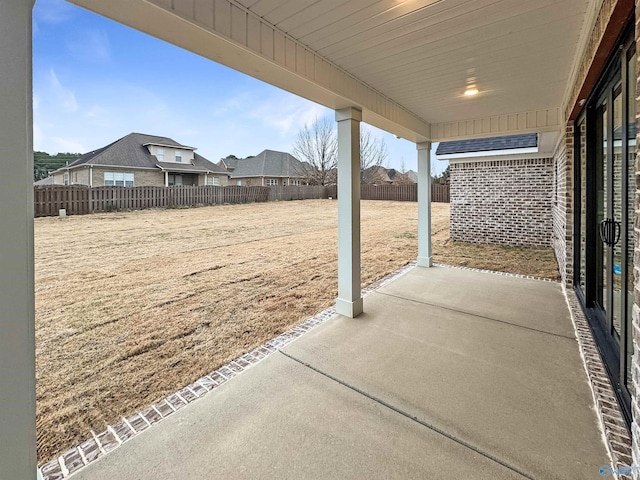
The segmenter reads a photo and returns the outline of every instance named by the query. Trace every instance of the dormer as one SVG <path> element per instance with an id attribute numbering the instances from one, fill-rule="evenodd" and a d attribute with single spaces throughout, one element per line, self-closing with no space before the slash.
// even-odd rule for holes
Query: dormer
<path id="1" fill-rule="evenodd" d="M 156 143 L 147 143 L 143 145 L 149 150 L 150 154 L 155 156 L 158 162 L 165 163 L 171 163 L 193 165 L 195 148 L 182 145 L 176 145 Z"/>

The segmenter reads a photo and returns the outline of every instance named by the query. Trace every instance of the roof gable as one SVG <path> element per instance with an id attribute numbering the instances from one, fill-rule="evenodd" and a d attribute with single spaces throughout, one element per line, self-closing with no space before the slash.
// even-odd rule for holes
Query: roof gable
<path id="1" fill-rule="evenodd" d="M 89 152 L 79 158 L 63 169 L 89 165 L 112 166 L 136 168 L 158 168 L 158 159 L 150 153 L 146 145 L 162 145 L 185 149 L 194 149 L 183 145 L 170 138 L 136 133 L 131 133 L 102 148 Z M 192 170 L 200 170 L 227 174 L 228 172 L 200 155 L 194 152 L 194 164 Z"/>
<path id="2" fill-rule="evenodd" d="M 265 150 L 255 157 L 239 160 L 230 178 L 255 177 L 305 177 L 305 170 L 303 164 L 297 159 L 288 153 L 269 150 Z"/>

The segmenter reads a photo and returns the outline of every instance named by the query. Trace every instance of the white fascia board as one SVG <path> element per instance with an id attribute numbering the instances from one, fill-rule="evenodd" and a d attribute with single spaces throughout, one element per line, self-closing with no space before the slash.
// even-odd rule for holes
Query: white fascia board
<path id="1" fill-rule="evenodd" d="M 91 167 L 108 168 L 118 169 L 139 170 L 156 170 L 156 168 L 152 167 L 144 167 L 130 166 L 116 165 L 112 165 L 96 164 L 87 163 L 82 165 Z M 69 167 L 72 168 L 76 168 L 80 167 L 80 165 L 75 167 Z"/>
<path id="2" fill-rule="evenodd" d="M 197 150 L 197 148 L 188 146 L 181 146 L 166 144 L 151 142 L 147 142 L 149 143 L 144 143 L 143 146 L 149 146 L 149 145 L 161 147 L 170 148 L 181 150 L 189 150 L 193 151 Z"/>
<path id="3" fill-rule="evenodd" d="M 471 139 L 495 136 L 535 133 L 539 134 L 562 131 L 563 126 L 560 107 L 546 108 L 548 109 L 509 113 L 491 117 L 468 119 L 443 123 L 431 123 L 431 136 L 433 142 L 438 142 Z"/>
<path id="4" fill-rule="evenodd" d="M 69 0 L 75 4 L 111 19 L 205 57 L 275 86 L 335 110 L 350 107 L 357 107 L 363 110 L 363 121 L 414 142 L 430 141 L 431 131 L 429 123 L 318 54 L 233 0 L 222 0 L 197 2 L 181 0 Z"/>
<path id="5" fill-rule="evenodd" d="M 531 148 L 526 148 L 502 150 L 485 151 L 462 153 L 452 154 L 436 155 L 437 160 L 449 160 L 465 158 L 488 157 L 499 157 L 507 155 L 512 156 L 522 155 L 523 154 L 538 153 L 538 147 L 529 147 Z"/>

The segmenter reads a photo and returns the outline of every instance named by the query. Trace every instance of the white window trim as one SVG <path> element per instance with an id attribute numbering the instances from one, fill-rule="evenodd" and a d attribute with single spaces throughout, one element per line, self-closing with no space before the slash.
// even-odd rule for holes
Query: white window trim
<path id="1" fill-rule="evenodd" d="M 111 186 L 134 187 L 135 185 L 135 176 L 133 172 L 120 172 L 112 171 L 110 172 L 104 172 L 104 186 Z M 117 182 L 121 182 L 122 184 L 118 186 Z"/>

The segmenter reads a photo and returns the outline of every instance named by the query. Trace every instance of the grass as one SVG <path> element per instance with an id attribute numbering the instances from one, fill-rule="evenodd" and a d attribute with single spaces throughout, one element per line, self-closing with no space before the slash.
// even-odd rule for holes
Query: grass
<path id="1" fill-rule="evenodd" d="M 337 294 L 337 204 L 329 200 L 305 201 L 100 214 L 59 218 L 41 218 L 35 220 L 36 260 L 36 334 L 38 455 L 43 462 L 85 439 L 91 428 L 97 431 L 175 391 L 332 304 Z M 417 258 L 417 207 L 416 203 L 363 201 L 362 206 L 362 284 L 367 285 Z M 433 241 L 435 262 L 558 278 L 557 266 L 551 249 L 530 249 L 454 243 L 449 240 L 449 204 L 433 204 Z"/>

